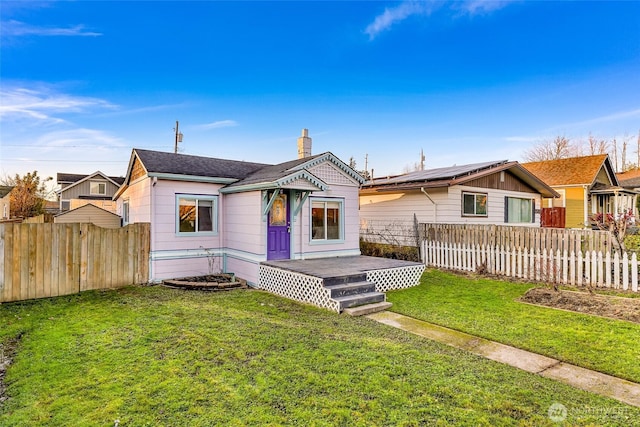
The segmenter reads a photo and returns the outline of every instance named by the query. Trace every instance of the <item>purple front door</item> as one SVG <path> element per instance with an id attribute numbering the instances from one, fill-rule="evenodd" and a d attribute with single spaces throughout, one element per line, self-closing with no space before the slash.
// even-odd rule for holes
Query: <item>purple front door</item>
<path id="1" fill-rule="evenodd" d="M 275 200 L 268 214 L 267 241 L 267 260 L 290 259 L 290 218 L 286 194 L 279 194 Z"/>

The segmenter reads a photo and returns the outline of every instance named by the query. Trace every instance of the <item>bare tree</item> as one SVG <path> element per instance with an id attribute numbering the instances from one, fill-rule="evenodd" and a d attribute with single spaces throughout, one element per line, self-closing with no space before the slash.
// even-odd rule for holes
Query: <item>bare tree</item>
<path id="1" fill-rule="evenodd" d="M 590 133 L 588 138 L 589 154 L 591 155 L 604 154 L 608 153 L 609 149 L 609 142 L 603 139 L 597 139 Z"/>
<path id="2" fill-rule="evenodd" d="M 580 151 L 578 146 L 571 143 L 570 139 L 564 136 L 556 136 L 553 140 L 545 140 L 535 145 L 530 149 L 525 151 L 523 157 L 526 162 L 533 162 L 549 160 L 555 160 L 574 156 Z"/>

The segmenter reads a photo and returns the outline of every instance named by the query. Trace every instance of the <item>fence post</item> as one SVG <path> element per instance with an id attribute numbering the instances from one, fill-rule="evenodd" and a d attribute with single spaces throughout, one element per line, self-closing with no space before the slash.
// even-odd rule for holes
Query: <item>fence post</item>
<path id="1" fill-rule="evenodd" d="M 632 291 L 634 292 L 638 292 L 638 264 L 637 257 L 636 253 L 633 253 L 632 256 L 631 260 L 632 284 Z"/>
<path id="2" fill-rule="evenodd" d="M 623 253 L 622 264 L 622 269 L 623 267 L 622 274 L 622 285 L 624 291 L 628 290 L 629 286 L 628 280 L 629 278 L 629 267 L 627 251 Z"/>

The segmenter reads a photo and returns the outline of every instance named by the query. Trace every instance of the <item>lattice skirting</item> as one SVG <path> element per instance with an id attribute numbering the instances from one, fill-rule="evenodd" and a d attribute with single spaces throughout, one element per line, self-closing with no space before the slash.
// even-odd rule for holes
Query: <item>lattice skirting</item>
<path id="1" fill-rule="evenodd" d="M 260 265 L 259 270 L 259 280 L 258 287 L 272 293 L 294 300 L 311 304 L 337 312 L 340 312 L 340 304 L 330 298 L 330 290 L 323 286 L 323 280 L 320 278 L 280 269 L 268 266 Z"/>
<path id="2" fill-rule="evenodd" d="M 418 285 L 420 278 L 426 267 L 424 264 L 410 266 L 391 268 L 386 269 L 367 271 L 367 280 L 376 284 L 376 291 L 381 292 L 386 292 L 390 290 L 407 288 Z"/>

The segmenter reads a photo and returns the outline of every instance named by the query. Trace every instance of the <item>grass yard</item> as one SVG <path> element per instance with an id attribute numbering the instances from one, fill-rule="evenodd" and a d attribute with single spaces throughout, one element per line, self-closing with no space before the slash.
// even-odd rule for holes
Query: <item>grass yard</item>
<path id="1" fill-rule="evenodd" d="M 640 419 L 640 409 L 632 407 L 396 330 L 364 318 L 351 318 L 251 290 L 216 293 L 177 290 L 160 287 L 131 287 L 113 291 L 90 292 L 68 297 L 0 305 L 0 342 L 6 345 L 20 336 L 16 353 L 5 377 L 7 402 L 0 403 L 0 426 L 114 426 L 118 420 L 118 426 L 234 426 L 257 425 L 362 426 L 391 425 L 554 426 L 548 415 L 549 406 L 558 401 L 567 407 L 569 425 L 632 425 Z M 435 279 L 430 272 L 425 282 Z"/>
<path id="2" fill-rule="evenodd" d="M 509 282 L 456 274 L 430 269 L 423 274 L 420 285 L 413 288 L 387 293 L 388 299 L 393 303 L 392 311 L 552 357 L 563 361 L 623 378 L 640 383 L 640 324 L 524 304 L 517 301 L 533 284 Z"/>

